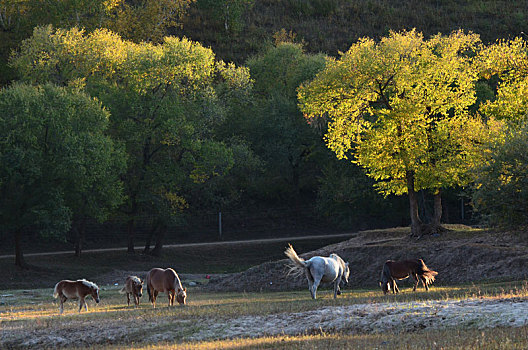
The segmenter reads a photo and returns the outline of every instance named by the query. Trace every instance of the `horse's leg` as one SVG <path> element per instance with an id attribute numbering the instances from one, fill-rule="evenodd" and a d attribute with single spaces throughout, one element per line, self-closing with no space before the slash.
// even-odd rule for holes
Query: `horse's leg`
<path id="1" fill-rule="evenodd" d="M 308 269 L 305 269 L 305 273 L 307 278 L 308 283 L 308 287 L 312 297 L 312 299 L 315 299 L 314 294 L 312 290 L 313 285 L 314 281 L 314 280 L 311 274 Z"/>
<path id="2" fill-rule="evenodd" d="M 412 278 L 413 282 L 413 291 L 416 291 L 419 281 L 419 279 L 416 273 L 415 272 L 411 272 L 413 273 L 410 273 L 410 277 Z"/>
<path id="3" fill-rule="evenodd" d="M 334 282 L 334 299 L 336 299 L 338 294 L 342 294 L 341 293 L 339 289 L 339 284 L 341 281 L 341 276 L 339 276 Z"/>
<path id="4" fill-rule="evenodd" d="M 312 286 L 312 297 L 315 301 L 316 297 L 317 289 L 320 283 L 321 279 L 321 277 L 317 278 L 316 276 L 314 279 L 314 282 Z"/>
<path id="5" fill-rule="evenodd" d="M 60 314 L 64 313 L 63 312 L 64 307 L 64 303 L 67 299 L 62 293 L 60 296 Z"/>
<path id="6" fill-rule="evenodd" d="M 127 292 L 126 294 L 127 298 L 127 305 L 130 306 L 130 293 Z"/>
<path id="7" fill-rule="evenodd" d="M 82 309 L 82 307 L 85 302 L 84 297 L 80 297 L 79 300 L 79 308 L 78 312 L 80 313 Z"/>
<path id="8" fill-rule="evenodd" d="M 393 277 L 390 282 L 393 292 L 393 294 L 395 294 L 400 292 L 395 279 Z"/>
<path id="9" fill-rule="evenodd" d="M 154 290 L 152 294 L 153 303 L 154 309 L 155 307 L 156 299 L 158 295 L 159 292 L 156 290 Z"/>
<path id="10" fill-rule="evenodd" d="M 172 291 L 168 290 L 167 292 L 169 304 L 168 303 L 169 308 L 172 304 Z"/>
<path id="11" fill-rule="evenodd" d="M 139 296 L 136 294 L 134 294 L 134 300 L 136 307 L 139 305 Z"/>
<path id="12" fill-rule="evenodd" d="M 423 285 L 427 292 L 428 291 L 429 291 L 428 283 L 427 279 L 423 276 L 420 276 L 421 280 Z"/>

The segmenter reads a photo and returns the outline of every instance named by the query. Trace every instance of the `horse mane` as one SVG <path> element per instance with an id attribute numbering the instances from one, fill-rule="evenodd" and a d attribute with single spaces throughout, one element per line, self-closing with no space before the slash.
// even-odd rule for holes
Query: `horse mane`
<path id="1" fill-rule="evenodd" d="M 56 298 L 58 297 L 58 286 L 60 282 L 56 283 L 56 284 L 54 288 L 53 295 L 54 298 Z"/>
<path id="2" fill-rule="evenodd" d="M 140 281 L 139 277 L 135 276 L 129 276 L 129 277 L 132 281 L 136 283 L 141 284 L 141 279 Z"/>
<path id="3" fill-rule="evenodd" d="M 332 258 L 338 262 L 344 270 L 346 264 L 345 263 L 343 259 L 338 255 L 334 253 L 332 253 L 328 256 L 331 258 Z"/>
<path id="4" fill-rule="evenodd" d="M 81 280 L 77 280 L 77 282 L 81 282 L 86 286 L 91 287 L 89 288 L 99 289 L 99 288 L 95 283 L 88 281 L 85 279 L 79 279 Z"/>

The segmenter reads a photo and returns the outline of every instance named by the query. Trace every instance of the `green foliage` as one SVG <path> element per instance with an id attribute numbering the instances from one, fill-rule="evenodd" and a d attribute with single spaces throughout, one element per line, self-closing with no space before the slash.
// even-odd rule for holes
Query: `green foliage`
<path id="1" fill-rule="evenodd" d="M 499 41 L 489 46 L 479 54 L 480 64 L 480 74 L 485 78 L 497 80 L 496 95 L 494 99 L 491 99 L 481 106 L 480 111 L 485 115 L 491 116 L 498 119 L 505 120 L 513 124 L 521 125 L 527 121 L 528 101 L 528 45 L 524 39 L 520 38 L 504 41 Z"/>
<path id="2" fill-rule="evenodd" d="M 266 191 L 265 197 L 299 200 L 300 191 L 316 185 L 315 177 L 318 172 L 318 161 L 324 162 L 324 151 L 320 136 L 305 121 L 295 102 L 295 90 L 303 81 L 313 78 L 317 72 L 323 68 L 325 63 L 324 55 L 311 55 L 303 53 L 301 45 L 286 43 L 281 43 L 276 47 L 272 47 L 249 60 L 248 64 L 252 77 L 255 81 L 254 88 L 256 99 L 255 106 L 246 123 L 245 135 L 255 151 L 266 163 L 266 171 L 261 188 Z"/>
<path id="3" fill-rule="evenodd" d="M 227 35 L 240 33 L 244 28 L 245 25 L 243 16 L 246 10 L 253 5 L 254 0 L 196 0 L 196 7 L 213 20 L 218 23 L 217 26 L 222 28 Z"/>
<path id="4" fill-rule="evenodd" d="M 297 14 L 300 18 L 305 16 L 314 17 L 323 17 L 333 15 L 342 4 L 342 0 L 287 0 L 286 3 L 289 9 L 293 14 Z"/>
<path id="5" fill-rule="evenodd" d="M 525 126 L 519 129 L 505 129 L 506 137 L 494 141 L 490 146 L 487 161 L 476 169 L 478 176 L 473 195 L 473 203 L 478 211 L 488 223 L 507 226 L 524 225 L 528 224 L 528 128 Z"/>
<path id="6" fill-rule="evenodd" d="M 321 54 L 313 55 L 304 53 L 301 45 L 287 42 L 283 42 L 274 47 L 267 49 L 263 53 L 248 60 L 247 64 L 250 68 L 251 76 L 255 81 L 254 89 L 256 93 L 265 96 L 284 96 L 292 100 L 296 98 L 296 89 L 305 81 L 313 78 L 318 72 L 324 68 L 325 62 L 325 56 Z"/>
<path id="7" fill-rule="evenodd" d="M 8 83 L 13 78 L 13 72 L 9 70 L 6 64 L 11 51 L 17 48 L 21 41 L 30 36 L 34 27 L 47 25 L 67 29 L 75 27 L 91 32 L 96 29 L 111 29 L 126 38 L 138 42 L 145 41 L 159 43 L 168 32 L 169 28 L 181 26 L 181 19 L 186 12 L 189 5 L 194 0 L 159 0 L 155 1 L 95 0 L 69 0 L 53 1 L 31 0 L 0 0 L 0 35 L 0 84 Z"/>
<path id="8" fill-rule="evenodd" d="M 235 104 L 246 96 L 251 88 L 248 70 L 216 61 L 212 51 L 190 40 L 166 37 L 161 45 L 146 43 L 137 44 L 123 40 L 117 35 L 106 30 L 97 30 L 89 34 L 74 29 L 67 31 L 46 27 L 35 29 L 34 35 L 24 42 L 19 53 L 13 57 L 13 65 L 21 74 L 23 79 L 37 83 L 50 80 L 60 84 L 84 87 L 90 94 L 99 98 L 111 114 L 110 132 L 114 138 L 122 142 L 128 156 L 128 169 L 125 176 L 127 202 L 124 210 L 133 219 L 140 213 L 148 213 L 168 223 L 172 217 L 188 206 L 188 192 L 198 184 L 203 184 L 213 178 L 226 176 L 233 165 L 233 153 L 227 144 L 214 139 L 214 132 L 223 122 Z"/>
<path id="9" fill-rule="evenodd" d="M 100 103 L 83 93 L 63 88 L 58 88 L 48 84 L 38 87 L 18 84 L 0 91 L 0 134 L 0 190 L 2 195 L 0 201 L 1 225 L 10 232 L 30 227 L 39 230 L 42 234 L 60 236 L 69 229 L 72 211 L 81 206 L 83 201 L 90 200 L 101 203 L 110 202 L 119 204 L 120 194 L 120 183 L 112 182 L 112 176 L 116 180 L 118 174 L 112 172 L 120 169 L 116 164 L 102 174 L 98 171 L 110 162 L 122 162 L 122 158 L 116 157 L 112 142 L 104 133 L 108 125 L 108 113 L 102 108 Z M 102 165 L 97 163 L 105 158 L 112 158 Z M 100 188 L 99 192 L 92 192 L 94 187 Z M 98 183 L 106 180 L 106 184 Z"/>
<path id="10" fill-rule="evenodd" d="M 158 0 L 154 1 L 150 0 L 131 1 L 119 0 L 110 0 L 113 6 L 106 22 L 100 25 L 120 34 L 124 38 L 137 42 L 143 42 L 141 41 L 160 43 L 167 34 L 168 29 L 181 26 L 181 19 L 186 13 L 188 6 L 195 0 Z"/>
<path id="11" fill-rule="evenodd" d="M 525 189 L 527 181 L 527 162 L 526 155 L 528 144 L 527 132 L 528 112 L 528 50 L 526 41 L 520 38 L 497 42 L 489 46 L 480 53 L 480 74 L 485 78 L 496 83 L 496 94 L 486 102 L 480 105 L 479 111 L 490 120 L 498 120 L 503 123 L 494 122 L 493 139 L 483 151 L 486 161 L 474 169 L 478 175 L 473 196 L 473 202 L 476 208 L 489 223 L 509 226 L 526 224 L 527 220 L 526 210 L 527 194 Z"/>

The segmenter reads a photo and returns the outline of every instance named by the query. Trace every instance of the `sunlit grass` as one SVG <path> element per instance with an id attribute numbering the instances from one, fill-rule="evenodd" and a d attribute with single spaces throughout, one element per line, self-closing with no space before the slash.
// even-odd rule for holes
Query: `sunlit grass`
<path id="1" fill-rule="evenodd" d="M 422 350 L 427 349 L 457 350 L 462 349 L 468 350 L 487 349 L 526 349 L 528 345 L 528 326 L 516 328 L 499 328 L 479 330 L 472 329 L 468 330 L 455 329 L 445 330 L 421 331 L 409 333 L 394 333 L 388 332 L 384 333 L 352 335 L 348 334 L 333 334 L 325 333 L 313 335 L 285 336 L 246 338 L 197 342 L 163 342 L 156 344 L 143 345 L 139 344 L 132 344 L 125 346 L 95 346 L 94 349 L 125 349 L 146 350 L 175 349 L 201 350 L 224 349 L 238 349 L 242 350 L 257 349 L 396 349 Z"/>
<path id="2" fill-rule="evenodd" d="M 433 287 L 429 293 L 421 289 L 414 293 L 409 287 L 397 295 L 383 295 L 381 291 L 372 289 L 345 290 L 335 301 L 330 290 L 324 289 L 320 291 L 318 300 L 312 300 L 307 290 L 282 292 L 242 293 L 205 293 L 193 288 L 188 289 L 188 305 L 168 307 L 165 294 L 160 294 L 156 309 L 149 303 L 146 294 L 138 308 L 126 305 L 126 297 L 118 292 L 120 288 L 112 286 L 101 288 L 101 303 L 97 305 L 87 297 L 89 310 L 78 313 L 78 301 L 67 301 L 63 316 L 59 315 L 59 302 L 51 297 L 51 289 L 38 289 L 30 292 L 23 290 L 2 291 L 0 308 L 0 328 L 11 329 L 22 329 L 28 333 L 49 329 L 55 332 L 81 332 L 88 326 L 105 328 L 125 327 L 126 347 L 103 345 L 94 346 L 101 349 L 112 348 L 157 349 L 177 348 L 188 349 L 319 349 L 332 347 L 356 349 L 370 349 L 374 345 L 411 349 L 435 348 L 440 349 L 504 349 L 528 348 L 527 327 L 517 329 L 480 331 L 459 329 L 422 331 L 418 333 L 390 334 L 364 334 L 360 335 L 335 333 L 310 334 L 291 336 L 244 338 L 218 341 L 182 342 L 201 328 L 200 320 L 225 320 L 243 316 L 261 316 L 309 311 L 324 307 L 360 304 L 421 302 L 439 300 L 458 300 L 470 298 L 495 298 L 528 297 L 528 285 L 526 281 L 503 283 L 485 283 L 465 285 Z M 172 341 L 144 341 L 149 335 L 147 328 L 157 333 L 172 332 L 174 336 Z"/>
<path id="3" fill-rule="evenodd" d="M 188 292 L 188 304 L 184 306 L 167 307 L 168 301 L 165 294 L 160 294 L 157 300 L 157 306 L 155 310 L 148 301 L 148 296 L 144 295 L 138 308 L 126 305 L 126 297 L 118 292 L 119 288 L 115 287 L 101 289 L 101 302 L 97 304 L 89 297 L 87 297 L 89 311 L 78 312 L 78 301 L 66 301 L 64 314 L 59 317 L 59 301 L 53 298 L 51 289 L 39 289 L 29 292 L 20 290 L 4 291 L 1 301 L 5 305 L 0 305 L 0 319 L 4 322 L 31 322 L 36 319 L 47 317 L 59 320 L 69 318 L 95 319 L 102 317 L 106 320 L 131 319 L 138 317 L 147 318 L 177 316 L 182 320 L 191 320 L 199 318 L 219 317 L 233 317 L 245 315 L 265 315 L 281 313 L 303 312 L 329 306 L 343 306 L 355 304 L 368 304 L 392 302 L 419 302 L 433 300 L 458 300 L 470 298 L 497 298 L 528 297 L 528 284 L 526 281 L 488 283 L 452 286 L 442 286 L 434 287 L 428 292 L 421 289 L 413 293 L 411 288 L 402 288 L 402 293 L 395 295 L 385 295 L 379 290 L 368 289 L 346 290 L 337 299 L 333 299 L 331 291 L 322 289 L 317 300 L 312 300 L 307 290 L 280 292 L 242 293 L 205 293 L 191 287 Z"/>

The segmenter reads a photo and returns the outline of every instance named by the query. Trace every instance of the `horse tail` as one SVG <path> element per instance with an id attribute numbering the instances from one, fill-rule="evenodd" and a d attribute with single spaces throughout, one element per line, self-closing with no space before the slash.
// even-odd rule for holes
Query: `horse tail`
<path id="1" fill-rule="evenodd" d="M 418 259 L 419 265 L 419 267 L 417 273 L 419 275 L 423 277 L 428 285 L 433 283 L 435 280 L 435 276 L 438 275 L 438 271 L 430 270 L 423 261 L 422 259 Z"/>
<path id="2" fill-rule="evenodd" d="M 146 282 L 146 287 L 149 298 L 149 302 L 151 302 L 153 301 L 151 292 L 150 287 L 151 287 L 150 282 L 150 271 L 145 278 Z"/>
<path id="3" fill-rule="evenodd" d="M 287 249 L 285 250 L 284 254 L 296 265 L 303 268 L 307 268 L 308 267 L 306 261 L 302 258 L 299 257 L 293 248 L 291 244 L 289 244 Z"/>
<path id="4" fill-rule="evenodd" d="M 298 256 L 290 243 L 284 253 L 293 263 L 289 265 L 289 270 L 287 275 L 292 275 L 295 277 L 299 276 L 305 273 L 313 280 L 313 276 L 311 274 L 309 267 L 311 266 L 311 262 L 309 260 L 308 262 Z"/>
<path id="5" fill-rule="evenodd" d="M 125 294 L 126 292 L 126 286 L 125 286 L 120 290 L 119 291 L 120 294 Z"/>
<path id="6" fill-rule="evenodd" d="M 58 286 L 60 282 L 59 282 L 55 285 L 53 295 L 54 298 L 57 298 L 59 294 L 58 291 Z"/>

